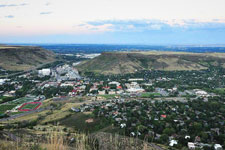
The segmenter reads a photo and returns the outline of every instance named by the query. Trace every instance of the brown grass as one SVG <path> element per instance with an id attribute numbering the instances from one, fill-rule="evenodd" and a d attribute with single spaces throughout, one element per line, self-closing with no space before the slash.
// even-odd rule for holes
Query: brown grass
<path id="1" fill-rule="evenodd" d="M 68 139 L 63 133 L 53 132 L 47 136 L 46 140 L 44 139 L 40 139 L 39 142 L 33 143 L 35 142 L 28 142 L 22 141 L 18 142 L 6 141 L 1 141 L 0 139 L 0 150 L 122 150 L 120 149 L 127 150 L 156 150 L 156 149 L 152 147 L 146 142 L 133 138 L 126 137 L 117 135 L 101 134 L 102 135 L 107 135 L 107 137 L 101 137 L 102 139 L 95 138 L 95 136 L 91 135 L 87 136 L 86 134 L 79 133 L 75 133 Z M 70 138 L 74 138 L 73 142 L 72 144 Z M 107 141 L 104 140 L 107 139 Z"/>

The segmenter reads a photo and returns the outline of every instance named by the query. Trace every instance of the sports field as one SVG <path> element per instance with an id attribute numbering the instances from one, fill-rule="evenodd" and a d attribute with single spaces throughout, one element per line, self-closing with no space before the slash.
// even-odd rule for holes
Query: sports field
<path id="1" fill-rule="evenodd" d="M 25 103 L 19 108 L 17 109 L 20 111 L 30 111 L 38 109 L 41 105 L 43 103 L 39 102 L 28 102 L 30 103 Z"/>
<path id="2" fill-rule="evenodd" d="M 26 104 L 23 108 L 24 109 L 34 109 L 40 104 L 38 103 L 39 104 L 34 103 L 36 104 L 28 103 L 30 104 Z"/>

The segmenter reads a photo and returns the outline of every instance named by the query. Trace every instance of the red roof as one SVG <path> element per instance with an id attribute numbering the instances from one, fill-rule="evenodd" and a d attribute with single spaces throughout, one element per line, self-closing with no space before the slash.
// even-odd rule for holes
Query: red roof
<path id="1" fill-rule="evenodd" d="M 117 89 L 122 89 L 122 86 L 117 86 Z"/>
<path id="2" fill-rule="evenodd" d="M 168 116 L 164 115 L 161 115 L 162 118 L 166 118 Z"/>
<path id="3" fill-rule="evenodd" d="M 74 93 L 78 91 L 74 89 L 71 91 L 74 92 Z"/>

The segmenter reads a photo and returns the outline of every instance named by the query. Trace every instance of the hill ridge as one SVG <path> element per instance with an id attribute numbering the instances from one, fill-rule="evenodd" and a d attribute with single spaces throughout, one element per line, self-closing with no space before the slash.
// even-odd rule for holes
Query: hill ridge
<path id="1" fill-rule="evenodd" d="M 120 74 L 133 73 L 140 70 L 148 70 L 152 69 L 159 70 L 166 70 L 170 71 L 175 70 L 197 70 L 206 69 L 211 66 L 220 66 L 225 67 L 225 53 L 200 53 L 178 52 L 156 51 L 147 51 L 149 52 L 143 51 L 121 52 L 116 52 L 104 52 L 99 56 L 95 58 L 80 64 L 78 66 L 79 71 L 84 72 L 93 72 L 103 74 Z"/>
<path id="2" fill-rule="evenodd" d="M 39 65 L 47 63 L 54 62 L 55 60 L 56 55 L 51 51 L 46 50 L 40 47 L 32 46 L 0 46 L 0 67 L 6 70 L 20 71 L 24 70 L 28 70 L 34 68 L 35 68 Z"/>

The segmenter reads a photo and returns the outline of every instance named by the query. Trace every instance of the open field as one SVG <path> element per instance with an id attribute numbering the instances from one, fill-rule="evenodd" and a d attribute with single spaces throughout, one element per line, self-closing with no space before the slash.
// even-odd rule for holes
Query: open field
<path id="1" fill-rule="evenodd" d="M 72 115 L 59 121 L 60 125 L 61 125 L 72 128 L 75 130 L 80 131 L 87 132 L 89 133 L 97 131 L 106 127 L 108 124 L 103 122 L 101 119 L 95 119 L 93 115 L 90 113 L 76 113 Z M 87 123 L 86 121 L 89 119 L 93 119 L 93 122 Z"/>
<path id="2" fill-rule="evenodd" d="M 8 102 L 8 104 L 20 104 L 33 101 L 35 99 L 32 98 L 25 97 L 21 98 Z"/>
<path id="3" fill-rule="evenodd" d="M 104 95 L 97 95 L 105 98 L 107 99 L 114 98 L 116 97 L 114 96 L 120 96 L 117 94 L 106 94 Z"/>
<path id="4" fill-rule="evenodd" d="M 10 110 L 17 106 L 18 105 L 11 104 L 13 105 L 0 105 L 0 112 L 4 112 L 8 110 Z"/>
<path id="5" fill-rule="evenodd" d="M 40 122 L 42 123 L 51 122 L 59 120 L 65 118 L 65 117 L 70 115 L 74 113 L 74 112 L 71 111 L 71 107 L 77 107 L 81 104 L 73 103 L 66 103 L 64 104 L 57 109 L 52 110 L 54 111 L 48 111 L 51 112 L 50 114 L 46 115 L 44 119 Z"/>
<path id="6" fill-rule="evenodd" d="M 159 95 L 161 94 L 157 93 L 145 92 L 147 93 L 142 93 L 141 96 L 143 98 L 150 98 L 154 96 L 161 96 Z"/>

